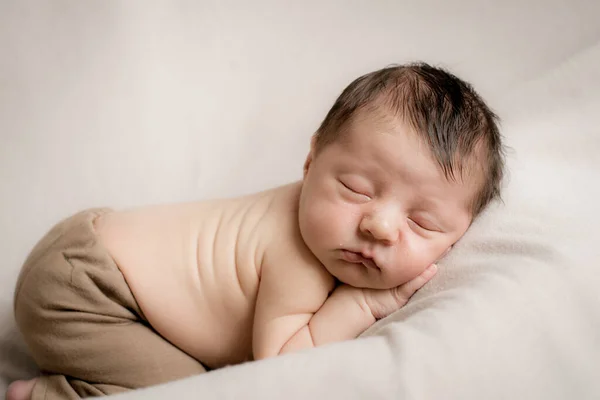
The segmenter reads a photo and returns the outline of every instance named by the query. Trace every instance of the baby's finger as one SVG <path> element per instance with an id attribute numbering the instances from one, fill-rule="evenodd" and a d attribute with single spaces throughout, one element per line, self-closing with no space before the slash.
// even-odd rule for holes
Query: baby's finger
<path id="1" fill-rule="evenodd" d="M 437 264 L 432 264 L 419 275 L 410 281 L 402 285 L 397 288 L 397 296 L 407 302 L 412 295 L 429 281 L 437 272 Z"/>

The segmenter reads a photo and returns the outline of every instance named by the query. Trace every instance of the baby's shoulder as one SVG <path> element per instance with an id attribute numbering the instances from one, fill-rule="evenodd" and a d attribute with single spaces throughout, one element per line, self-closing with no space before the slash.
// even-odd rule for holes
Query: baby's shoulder
<path id="1" fill-rule="evenodd" d="M 274 203 L 272 207 L 272 213 L 269 217 L 269 230 L 272 234 L 264 253 L 261 269 L 261 274 L 267 284 L 273 282 L 282 288 L 296 286 L 307 288 L 311 287 L 320 292 L 328 292 L 333 289 L 335 280 L 306 245 L 301 235 L 298 218 L 298 205 L 300 189 L 300 184 L 293 184 L 283 188 L 279 198 Z"/>

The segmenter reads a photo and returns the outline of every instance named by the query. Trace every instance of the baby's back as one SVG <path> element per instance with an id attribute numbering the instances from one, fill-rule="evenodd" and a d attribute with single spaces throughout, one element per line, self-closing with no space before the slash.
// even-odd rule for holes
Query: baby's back
<path id="1" fill-rule="evenodd" d="M 289 186 L 253 195 L 229 200 L 158 206 L 108 213 L 96 221 L 96 229 L 101 240 L 121 270 L 144 315 L 153 328 L 175 345 L 212 368 L 251 359 L 253 319 L 263 254 L 275 227 L 268 223 L 273 218 L 266 218 L 274 202 L 290 196 L 281 196 L 282 192 L 289 191 Z"/>

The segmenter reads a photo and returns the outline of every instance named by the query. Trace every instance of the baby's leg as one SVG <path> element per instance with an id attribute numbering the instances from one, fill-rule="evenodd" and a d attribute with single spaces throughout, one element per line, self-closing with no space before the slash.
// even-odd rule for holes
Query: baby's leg
<path id="1" fill-rule="evenodd" d="M 83 397 L 105 395 L 148 386 L 205 372 L 200 363 L 159 336 L 146 322 L 123 276 L 105 249 L 97 242 L 93 227 L 93 221 L 100 211 L 79 214 L 57 225 L 34 249 L 26 262 L 19 278 L 15 295 L 15 316 L 29 349 L 44 375 L 36 379 L 32 394 L 32 399 L 77 399 Z"/>

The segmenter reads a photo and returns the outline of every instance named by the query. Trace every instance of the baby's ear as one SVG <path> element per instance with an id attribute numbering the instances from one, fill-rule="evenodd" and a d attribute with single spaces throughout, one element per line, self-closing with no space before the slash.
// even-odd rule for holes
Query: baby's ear
<path id="1" fill-rule="evenodd" d="M 303 177 L 306 178 L 307 173 L 314 158 L 315 148 L 316 136 L 315 138 L 314 134 L 311 140 L 310 149 L 305 161 L 303 168 Z"/>

